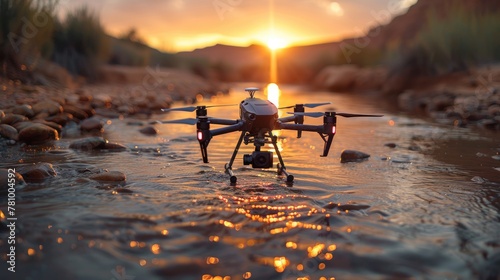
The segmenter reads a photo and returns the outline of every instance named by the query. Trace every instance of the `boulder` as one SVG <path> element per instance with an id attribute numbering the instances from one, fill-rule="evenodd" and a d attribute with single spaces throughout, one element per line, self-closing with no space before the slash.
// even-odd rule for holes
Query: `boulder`
<path id="1" fill-rule="evenodd" d="M 102 131 L 103 127 L 103 122 L 100 118 L 94 117 L 86 119 L 80 122 L 80 129 L 83 131 L 91 132 L 92 131 Z"/>

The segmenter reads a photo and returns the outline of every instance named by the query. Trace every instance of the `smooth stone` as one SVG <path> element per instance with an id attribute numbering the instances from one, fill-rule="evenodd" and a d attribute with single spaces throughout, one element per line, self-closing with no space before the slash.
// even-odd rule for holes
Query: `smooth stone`
<path id="1" fill-rule="evenodd" d="M 3 124 L 7 124 L 12 126 L 14 124 L 20 122 L 27 121 L 28 119 L 27 117 L 22 115 L 16 114 L 8 113 L 1 119 L 0 123 Z"/>
<path id="2" fill-rule="evenodd" d="M 40 182 L 46 179 L 51 177 L 55 177 L 57 174 L 52 165 L 53 164 L 47 163 L 45 163 L 41 162 L 43 163 L 39 163 L 32 165 L 23 167 L 20 171 L 20 173 L 27 182 Z"/>
<path id="3" fill-rule="evenodd" d="M 25 185 L 25 181 L 21 174 L 17 172 L 13 172 L 8 169 L 0 168 L 0 192 L 6 191 L 10 188 L 9 183 L 14 183 L 15 189 L 19 189 L 19 186 L 21 186 Z M 14 179 L 14 181 L 11 180 Z M 13 174 L 15 175 L 10 175 Z M 10 179 L 11 181 L 8 180 Z"/>
<path id="4" fill-rule="evenodd" d="M 5 118 L 5 112 L 2 110 L 0 110 L 0 121 L 4 116 Z"/>
<path id="5" fill-rule="evenodd" d="M 112 171 L 108 172 L 97 174 L 91 176 L 90 179 L 98 181 L 113 182 L 121 182 L 126 180 L 126 177 L 124 173 L 117 171 Z"/>
<path id="6" fill-rule="evenodd" d="M 72 114 L 74 118 L 81 120 L 85 119 L 89 117 L 89 114 L 83 110 L 75 106 L 68 104 L 67 104 L 63 106 L 64 112 L 66 112 Z"/>
<path id="7" fill-rule="evenodd" d="M 142 134 L 149 135 L 157 135 L 159 131 L 155 128 L 151 126 L 146 126 L 148 127 L 145 127 L 139 130 Z"/>
<path id="8" fill-rule="evenodd" d="M 46 121 L 51 122 L 58 124 L 62 126 L 65 126 L 66 124 L 74 119 L 72 114 L 65 112 L 63 112 L 63 113 L 45 118 Z"/>
<path id="9" fill-rule="evenodd" d="M 43 120 L 34 120 L 33 123 L 40 123 L 50 127 L 58 131 L 58 133 L 60 133 L 62 129 L 62 126 L 56 123 Z"/>
<path id="10" fill-rule="evenodd" d="M 31 118 L 35 115 L 31 105 L 25 104 L 23 105 L 19 105 L 14 107 L 11 111 L 11 113 L 26 116 L 27 118 Z"/>
<path id="11" fill-rule="evenodd" d="M 103 148 L 106 143 L 106 139 L 105 141 L 102 137 L 90 137 L 81 139 L 75 141 L 70 144 L 69 148 L 74 149 L 88 151 L 93 150 L 97 150 Z"/>
<path id="12" fill-rule="evenodd" d="M 57 102 L 50 100 L 46 101 L 42 101 L 37 103 L 38 104 L 33 105 L 33 110 L 35 114 L 36 115 L 44 112 L 49 114 L 50 115 L 55 115 L 63 112 L 63 107 Z"/>
<path id="13" fill-rule="evenodd" d="M 391 148 L 396 148 L 397 146 L 397 144 L 393 143 L 386 143 L 384 146 Z"/>
<path id="14" fill-rule="evenodd" d="M 55 129 L 44 124 L 38 123 L 33 123 L 33 124 L 19 131 L 19 141 L 23 142 L 27 144 L 42 144 L 48 141 L 59 140 L 59 133 Z"/>
<path id="15" fill-rule="evenodd" d="M 361 161 L 366 159 L 370 157 L 370 155 L 359 151 L 353 150 L 344 150 L 341 155 L 341 162 L 352 162 Z"/>
<path id="16" fill-rule="evenodd" d="M 5 124 L 0 124 L 0 136 L 4 137 L 5 138 L 15 140 L 17 141 L 18 139 L 18 133 L 17 129 L 9 125 Z"/>
<path id="17" fill-rule="evenodd" d="M 83 131 L 101 131 L 103 128 L 103 122 L 101 119 L 94 117 L 86 119 L 80 122 L 80 129 Z"/>
<path id="18" fill-rule="evenodd" d="M 26 128 L 32 125 L 34 123 L 30 121 L 22 121 L 24 122 L 19 122 L 12 125 L 18 132 L 25 128 Z"/>

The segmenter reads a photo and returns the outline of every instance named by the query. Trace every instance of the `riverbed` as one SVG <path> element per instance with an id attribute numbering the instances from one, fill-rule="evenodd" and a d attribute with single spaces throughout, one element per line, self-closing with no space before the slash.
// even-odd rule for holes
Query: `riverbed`
<path id="1" fill-rule="evenodd" d="M 337 131 L 329 156 L 320 158 L 324 143 L 317 133 L 304 133 L 298 140 L 294 131 L 278 131 L 279 146 L 288 171 L 295 176 L 294 184 L 287 184 L 275 169 L 259 170 L 243 166 L 243 154 L 252 152 L 253 146 L 242 146 L 233 167 L 239 181 L 233 186 L 223 168 L 233 152 L 239 133 L 217 136 L 209 143 L 209 164 L 202 163 L 194 125 L 155 125 L 160 133 L 152 137 L 138 132 L 151 121 L 195 117 L 194 113 L 177 112 L 154 114 L 148 119 L 127 118 L 107 120 L 102 137 L 127 146 L 125 151 L 81 151 L 68 148 L 73 138 L 63 137 L 52 146 L 35 147 L 1 144 L 5 155 L 0 168 L 16 168 L 36 162 L 51 162 L 58 175 L 39 183 L 31 183 L 16 192 L 16 273 L 9 272 L 3 260 L 0 273 L 0 279 L 295 279 L 423 279 L 497 279 L 500 275 L 500 135 L 494 132 L 439 124 L 384 108 L 379 101 L 354 95 L 307 91 L 300 87 L 282 86 L 280 106 L 314 102 L 333 103 L 307 111 L 332 110 L 351 113 L 384 114 L 381 118 L 338 118 Z M 221 104 L 237 104 L 248 95 L 243 90 L 245 85 L 237 84 L 228 94 L 201 101 L 204 105 Z M 89 179 L 90 175 L 101 170 L 120 171 L 126 175 L 126 182 L 104 183 Z M 340 163 L 340 154 L 344 149 L 359 150 L 371 156 L 362 162 Z M 209 116 L 237 119 L 239 110 L 235 107 L 209 108 Z M 5 261 L 8 250 L 8 229 L 1 229 L 0 253 Z M 306 118 L 307 124 L 322 124 L 322 119 Z M 1 196 L 0 209 L 6 211 L 7 197 Z"/>

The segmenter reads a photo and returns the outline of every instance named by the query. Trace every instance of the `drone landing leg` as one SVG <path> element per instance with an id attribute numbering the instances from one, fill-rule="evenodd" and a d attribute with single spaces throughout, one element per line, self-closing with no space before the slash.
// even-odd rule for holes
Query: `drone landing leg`
<path id="1" fill-rule="evenodd" d="M 230 175 L 230 182 L 234 184 L 237 180 L 237 178 L 232 170 L 232 166 L 234 162 L 236 156 L 239 150 L 239 148 L 241 144 L 245 134 L 245 131 L 242 131 L 242 132 L 236 146 L 229 163 L 226 164 L 225 167 L 226 172 Z"/>
<path id="2" fill-rule="evenodd" d="M 286 181 L 290 183 L 293 182 L 294 178 L 294 176 L 288 173 L 285 166 L 281 155 L 278 148 L 277 143 L 277 137 L 272 135 L 272 133 L 270 133 L 270 136 L 272 140 L 272 144 L 278 157 L 279 162 L 280 162 L 277 166 L 278 171 L 278 175 L 285 174 L 286 178 Z"/>

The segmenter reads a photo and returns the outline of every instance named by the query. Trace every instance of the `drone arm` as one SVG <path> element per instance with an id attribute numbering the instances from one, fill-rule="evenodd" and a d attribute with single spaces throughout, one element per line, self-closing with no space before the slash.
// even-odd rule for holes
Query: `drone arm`
<path id="1" fill-rule="evenodd" d="M 243 122 L 237 122 L 236 124 L 228 125 L 230 126 L 210 130 L 210 133 L 211 137 L 224 134 L 233 132 L 241 130 L 241 129 L 243 126 L 244 125 Z"/>
<path id="2" fill-rule="evenodd" d="M 278 121 L 282 123 L 284 123 L 293 122 L 297 120 L 297 117 L 294 115 L 286 117 L 284 117 L 279 119 Z"/>
<path id="3" fill-rule="evenodd" d="M 282 123 L 278 123 L 278 129 L 280 129 L 302 131 L 319 132 L 319 133 L 323 132 L 324 128 L 324 126 L 322 125 L 312 125 L 296 124 Z"/>
<path id="4" fill-rule="evenodd" d="M 226 125 L 231 125 L 238 124 L 239 122 L 239 120 L 220 119 L 216 118 L 210 118 L 210 120 L 211 124 Z"/>

